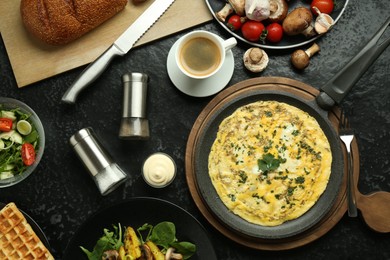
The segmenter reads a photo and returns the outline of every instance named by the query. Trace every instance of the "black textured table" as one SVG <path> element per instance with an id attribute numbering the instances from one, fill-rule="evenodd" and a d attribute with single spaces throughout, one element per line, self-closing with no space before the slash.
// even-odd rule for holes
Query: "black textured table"
<path id="1" fill-rule="evenodd" d="M 18 185 L 0 190 L 0 203 L 14 202 L 37 222 L 48 238 L 56 258 L 60 259 L 68 242 L 77 229 L 91 214 L 113 203 L 137 196 L 158 197 L 172 202 L 189 211 L 209 230 L 219 259 L 386 259 L 390 259 L 390 234 L 379 234 L 369 229 L 361 217 L 351 219 L 346 215 L 328 233 L 317 240 L 301 248 L 284 251 L 263 251 L 250 249 L 229 240 L 212 227 L 198 210 L 189 193 L 184 170 L 184 160 L 187 138 L 197 116 L 212 98 L 193 98 L 181 93 L 170 81 L 166 68 L 167 55 L 170 47 L 185 31 L 133 50 L 125 57 L 116 59 L 94 85 L 82 93 L 75 106 L 68 106 L 60 103 L 61 96 L 83 69 L 79 68 L 23 88 L 17 88 L 3 42 L 0 42 L 0 96 L 16 98 L 30 105 L 41 118 L 46 134 L 46 146 L 43 158 L 33 175 Z M 292 50 L 280 51 L 267 51 L 270 57 L 269 67 L 261 74 L 253 74 L 245 70 L 242 63 L 242 55 L 249 46 L 241 43 L 233 50 L 235 61 L 235 72 L 228 86 L 249 78 L 265 76 L 275 76 L 292 78 L 318 88 L 331 77 L 362 48 L 390 14 L 389 0 L 367 1 L 351 0 L 344 14 L 330 33 L 316 42 L 321 46 L 321 52 L 311 59 L 311 65 L 301 73 L 291 67 L 289 59 Z M 365 194 L 376 191 L 390 191 L 390 47 L 373 63 L 340 105 L 346 110 L 357 137 L 360 154 L 360 173 L 359 190 Z M 126 183 L 107 196 L 102 197 L 69 144 L 69 138 L 76 132 L 85 127 L 92 127 L 103 140 L 105 146 L 115 160 L 130 176 Z M 151 139 L 145 142 L 120 141 L 118 134 L 121 117 L 122 91 L 121 75 L 129 72 L 143 72 L 150 76 L 147 113 L 151 128 Z M 160 190 L 147 187 L 140 174 L 141 164 L 148 155 L 158 151 L 169 153 L 178 165 L 178 174 L 172 185 Z M 211 31 L 225 38 L 230 35 L 213 21 L 195 28 Z M 386 30 L 385 37 L 390 36 L 390 30 Z"/>

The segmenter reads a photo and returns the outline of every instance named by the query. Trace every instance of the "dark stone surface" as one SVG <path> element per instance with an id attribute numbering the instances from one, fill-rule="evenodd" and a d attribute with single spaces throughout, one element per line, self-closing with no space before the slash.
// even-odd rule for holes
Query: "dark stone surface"
<path id="1" fill-rule="evenodd" d="M 184 95 L 173 86 L 166 71 L 166 61 L 169 48 L 185 31 L 147 45 L 134 49 L 127 56 L 115 60 L 94 85 L 82 93 L 76 105 L 70 107 L 59 103 L 60 99 L 67 88 L 81 72 L 81 67 L 21 89 L 17 87 L 3 42 L 0 42 L 0 95 L 18 99 L 30 105 L 40 117 L 46 132 L 46 150 L 43 158 L 35 173 L 19 185 L 0 190 L 0 201 L 6 203 L 12 201 L 32 216 L 48 237 L 54 255 L 60 259 L 69 240 L 83 222 L 94 212 L 112 203 L 136 196 L 158 197 L 172 202 L 186 209 L 202 222 L 210 231 L 219 259 L 390 259 L 390 238 L 388 234 L 379 234 L 369 229 L 362 218 L 348 218 L 346 214 L 335 227 L 319 239 L 301 248 L 286 251 L 270 252 L 250 249 L 230 241 L 213 228 L 200 213 L 190 196 L 185 177 L 184 160 L 187 138 L 198 115 L 212 98 L 194 98 Z M 367 1 L 351 0 L 343 16 L 329 34 L 316 41 L 321 47 L 321 52 L 312 58 L 310 66 L 303 72 L 296 72 L 290 65 L 289 58 L 292 51 L 267 51 L 270 57 L 269 67 L 261 74 L 253 74 L 246 71 L 242 64 L 242 55 L 249 46 L 241 43 L 234 49 L 235 72 L 228 86 L 246 79 L 260 76 L 279 76 L 293 78 L 318 88 L 348 62 L 366 43 L 390 14 L 389 0 Z M 357 137 L 360 153 L 360 173 L 359 190 L 365 194 L 379 190 L 390 191 L 390 49 L 388 48 L 373 64 L 352 89 L 341 105 L 347 112 Z M 110 195 L 102 197 L 68 143 L 70 136 L 80 129 L 89 126 L 93 127 L 112 156 L 131 177 L 126 183 Z M 121 113 L 122 93 L 121 76 L 128 72 L 143 72 L 149 75 L 148 113 L 151 129 L 151 139 L 146 142 L 132 142 L 119 140 L 118 135 Z M 141 164 L 148 155 L 157 151 L 166 152 L 174 158 L 178 167 L 178 176 L 172 185 L 162 190 L 152 189 L 145 184 L 140 174 Z M 225 38 L 230 36 L 215 22 L 210 22 L 195 28 L 214 32 Z M 390 35 L 387 29 L 386 38 Z"/>

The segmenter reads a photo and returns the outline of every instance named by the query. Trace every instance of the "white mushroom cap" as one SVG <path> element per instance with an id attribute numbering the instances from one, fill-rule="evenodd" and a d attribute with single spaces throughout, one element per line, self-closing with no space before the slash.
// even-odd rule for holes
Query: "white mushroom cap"
<path id="1" fill-rule="evenodd" d="M 272 22 L 279 22 L 283 21 L 286 17 L 288 12 L 288 5 L 286 1 L 284 0 L 270 0 L 270 14 L 268 18 L 269 21 Z"/>
<path id="2" fill-rule="evenodd" d="M 247 69 L 253 72 L 260 72 L 264 70 L 267 67 L 269 60 L 267 53 L 263 50 L 259 48 L 255 47 L 249 49 L 245 52 L 243 57 L 244 65 Z"/>
<path id="3" fill-rule="evenodd" d="M 237 15 L 242 16 L 245 14 L 245 0 L 228 0 L 229 3 L 232 7 Z"/>

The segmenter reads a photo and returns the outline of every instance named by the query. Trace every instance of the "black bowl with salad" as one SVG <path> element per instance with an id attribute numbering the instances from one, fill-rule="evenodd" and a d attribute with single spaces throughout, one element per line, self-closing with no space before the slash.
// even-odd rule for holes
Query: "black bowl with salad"
<path id="1" fill-rule="evenodd" d="M 45 145 L 45 138 L 43 126 L 38 116 L 29 106 L 22 102 L 12 98 L 0 97 L 0 188 L 11 186 L 20 182 L 29 176 L 35 169 L 42 157 Z"/>

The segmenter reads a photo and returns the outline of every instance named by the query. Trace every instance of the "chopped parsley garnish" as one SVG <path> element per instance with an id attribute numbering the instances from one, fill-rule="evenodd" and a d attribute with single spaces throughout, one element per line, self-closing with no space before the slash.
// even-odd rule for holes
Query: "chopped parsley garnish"
<path id="1" fill-rule="evenodd" d="M 244 171 L 240 171 L 239 173 L 239 177 L 240 177 L 239 183 L 245 183 L 248 177 L 246 173 Z"/>
<path id="2" fill-rule="evenodd" d="M 297 184 L 301 184 L 304 183 L 305 179 L 304 177 L 300 176 L 296 178 L 295 177 L 295 181 Z"/>
<path id="3" fill-rule="evenodd" d="M 228 196 L 233 203 L 236 199 L 236 196 L 233 194 L 228 194 Z"/>
<path id="4" fill-rule="evenodd" d="M 287 196 L 292 196 L 294 191 L 296 188 L 297 187 L 292 187 L 291 185 L 289 188 L 288 186 L 287 192 Z"/>
<path id="5" fill-rule="evenodd" d="M 302 141 L 300 141 L 300 143 L 299 143 L 301 148 L 306 149 L 310 154 L 314 155 L 316 159 L 321 159 L 321 152 L 316 152 L 311 146 L 306 143 Z"/>
<path id="6" fill-rule="evenodd" d="M 264 152 L 267 153 L 269 150 L 270 149 L 272 148 L 273 142 L 272 140 L 269 140 L 268 144 L 263 147 Z"/>
<path id="7" fill-rule="evenodd" d="M 293 136 L 298 136 L 300 132 L 298 131 L 300 130 L 293 130 L 292 133 Z"/>
<path id="8" fill-rule="evenodd" d="M 253 192 L 252 197 L 259 199 L 260 199 L 260 195 L 259 197 L 258 193 L 254 193 Z"/>

